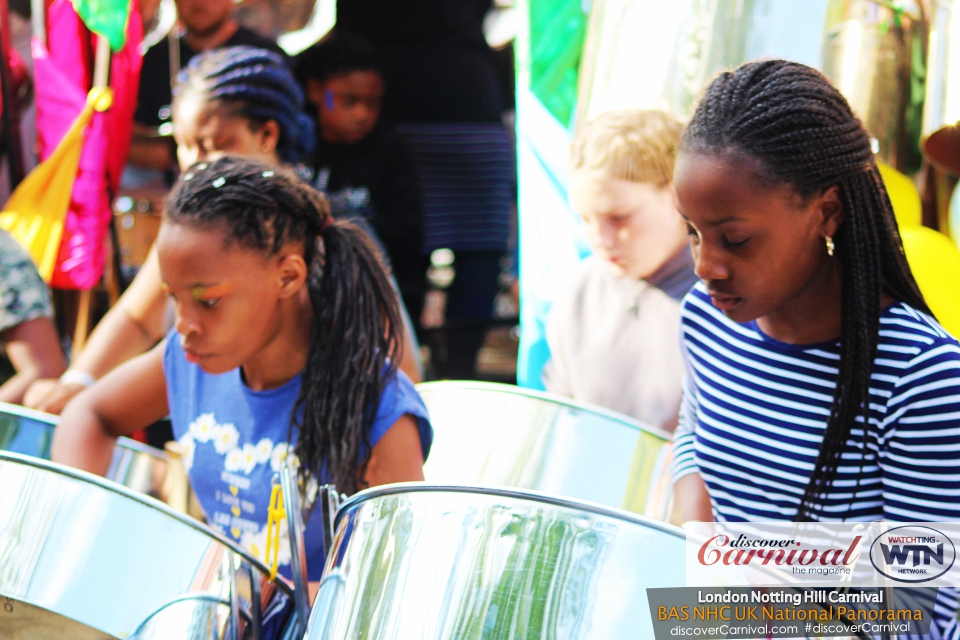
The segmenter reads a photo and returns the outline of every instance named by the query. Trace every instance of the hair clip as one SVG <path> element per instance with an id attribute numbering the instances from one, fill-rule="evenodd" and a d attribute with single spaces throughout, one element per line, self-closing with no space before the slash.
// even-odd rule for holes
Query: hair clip
<path id="1" fill-rule="evenodd" d="M 226 181 L 224 177 L 219 177 L 214 180 L 211 183 L 214 188 L 218 188 L 224 185 Z"/>
<path id="2" fill-rule="evenodd" d="M 267 170 L 262 173 L 262 177 L 265 178 L 269 178 L 274 176 L 275 172 L 271 170 Z"/>

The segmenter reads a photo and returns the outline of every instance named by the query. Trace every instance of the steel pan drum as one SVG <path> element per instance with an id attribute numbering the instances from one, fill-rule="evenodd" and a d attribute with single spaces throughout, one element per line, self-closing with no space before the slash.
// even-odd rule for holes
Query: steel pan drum
<path id="1" fill-rule="evenodd" d="M 0 402 L 0 451 L 7 451 L 49 460 L 54 428 L 59 420 L 58 416 L 28 409 L 21 406 Z M 161 498 L 163 482 L 167 472 L 168 458 L 164 452 L 127 438 L 120 438 L 114 451 L 112 463 L 106 477 L 135 491 Z"/>
<path id="2" fill-rule="evenodd" d="M 553 395 L 502 384 L 452 381 L 423 383 L 416 386 L 428 409 L 436 435 L 423 471 L 427 483 L 506 486 L 539 491 L 624 509 L 659 519 L 665 519 L 669 501 L 669 479 L 666 472 L 672 452 L 669 433 L 614 412 Z"/>
<path id="3" fill-rule="evenodd" d="M 239 639 L 261 637 L 254 625 L 261 619 L 262 592 L 274 593 L 274 605 L 292 595 L 284 583 L 269 583 L 265 568 L 227 540 L 155 500 L 98 477 L 35 458 L 0 451 L 0 639 L 9 640 L 44 638 L 129 638 L 173 638 L 183 640 L 222 638 L 226 629 L 240 629 Z M 181 629 L 183 633 L 160 635 L 162 629 Z"/>
<path id="4" fill-rule="evenodd" d="M 362 491 L 345 502 L 337 513 L 335 538 L 307 630 L 307 640 L 385 639 L 415 637 L 422 640 L 485 638 L 551 638 L 605 640 L 642 638 L 643 629 L 652 629 L 646 589 L 684 586 L 684 536 L 680 529 L 623 511 L 515 490 L 404 484 Z"/>

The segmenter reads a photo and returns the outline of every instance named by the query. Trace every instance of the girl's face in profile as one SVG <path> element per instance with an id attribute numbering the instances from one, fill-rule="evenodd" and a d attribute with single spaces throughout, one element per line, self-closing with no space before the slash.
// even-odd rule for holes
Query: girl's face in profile
<path id="1" fill-rule="evenodd" d="M 261 125 L 256 125 L 246 118 L 234 114 L 229 105 L 205 101 L 194 93 L 188 93 L 177 99 L 173 113 L 173 132 L 177 147 L 177 153 L 180 170 L 184 171 L 197 162 L 214 160 L 227 154 L 252 158 L 270 164 L 279 164 L 275 150 L 279 137 L 279 128 L 276 122 L 269 121 Z"/>
<path id="2" fill-rule="evenodd" d="M 302 264 L 302 252 L 292 246 L 269 258 L 261 252 L 226 242 L 225 232 L 217 228 L 204 228 L 164 221 L 158 234 L 157 247 L 164 290 L 175 303 L 176 325 L 187 359 L 197 364 L 207 373 L 224 373 L 240 366 L 266 347 L 277 336 L 280 325 L 280 305 L 303 285 L 295 272 L 292 276 L 287 256 L 299 256 Z"/>
<path id="3" fill-rule="evenodd" d="M 678 209 L 685 221 L 698 277 L 704 282 L 714 305 L 734 321 L 743 323 L 773 314 L 789 312 L 791 303 L 817 297 L 809 295 L 836 275 L 837 259 L 828 256 L 824 237 L 836 235 L 842 213 L 837 187 L 832 187 L 820 195 L 802 199 L 790 184 L 768 185 L 759 180 L 761 167 L 754 159 L 684 152 L 677 158 L 675 180 Z"/>

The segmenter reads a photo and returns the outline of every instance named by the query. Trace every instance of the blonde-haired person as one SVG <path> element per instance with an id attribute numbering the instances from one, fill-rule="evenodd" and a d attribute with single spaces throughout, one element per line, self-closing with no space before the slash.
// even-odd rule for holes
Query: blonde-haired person
<path id="1" fill-rule="evenodd" d="M 570 289 L 555 303 L 547 323 L 547 338 L 551 356 L 543 375 L 546 390 L 617 411 L 671 432 L 676 424 L 680 402 L 683 361 L 679 344 L 679 302 L 697 281 L 682 221 L 677 211 L 673 189 L 673 168 L 683 126 L 666 113 L 644 110 L 609 111 L 578 130 L 573 141 L 569 190 L 570 206 L 581 217 L 594 254 L 584 261 Z"/>

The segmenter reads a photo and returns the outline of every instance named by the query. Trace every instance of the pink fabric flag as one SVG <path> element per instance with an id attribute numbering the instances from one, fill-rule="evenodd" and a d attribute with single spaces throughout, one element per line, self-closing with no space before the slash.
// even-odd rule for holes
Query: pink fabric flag
<path id="1" fill-rule="evenodd" d="M 142 34 L 138 0 L 132 0 L 125 47 L 111 57 L 110 85 L 114 92 L 114 103 L 108 111 L 94 114 L 80 159 L 57 261 L 51 283 L 55 288 L 90 289 L 98 282 L 103 272 L 104 242 L 112 214 L 111 203 L 116 194 L 129 149 L 137 97 L 141 60 L 138 50 Z M 38 142 L 42 160 L 48 158 L 84 106 L 92 78 L 96 35 L 90 33 L 75 11 L 70 0 L 54 0 L 47 13 L 47 46 L 35 39 L 33 45 L 36 87 Z"/>

